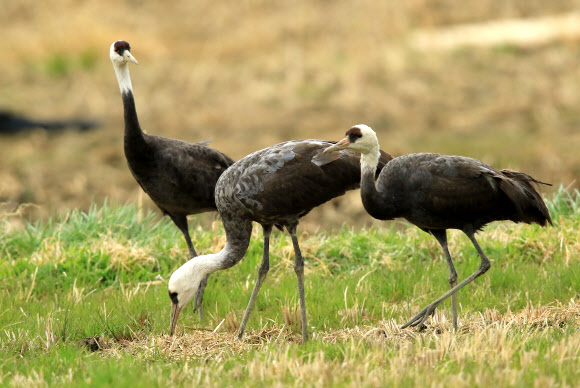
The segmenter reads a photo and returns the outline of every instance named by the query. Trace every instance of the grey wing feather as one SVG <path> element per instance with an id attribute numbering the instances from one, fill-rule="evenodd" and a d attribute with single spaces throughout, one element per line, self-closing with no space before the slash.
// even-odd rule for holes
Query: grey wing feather
<path id="1" fill-rule="evenodd" d="M 545 223 L 550 221 L 548 212 L 540 196 L 533 188 L 529 182 L 537 182 L 526 174 L 511 172 L 507 170 L 499 171 L 478 160 L 466 157 L 434 154 L 410 154 L 395 159 L 389 163 L 390 167 L 384 179 L 381 175 L 380 184 L 388 190 L 400 190 L 409 197 L 400 199 L 401 203 L 405 203 L 405 208 L 412 212 L 419 207 L 425 211 L 448 220 L 469 220 L 475 217 L 481 220 L 481 225 L 476 225 L 477 228 L 489 221 L 503 219 L 509 219 L 516 221 Z"/>
<path id="2" fill-rule="evenodd" d="M 169 182 L 184 195 L 194 198 L 199 201 L 208 201 L 213 203 L 214 190 L 215 184 L 220 176 L 229 166 L 233 164 L 233 160 L 226 155 L 203 144 L 193 144 L 172 139 L 167 139 L 174 143 L 169 147 L 163 147 L 158 150 L 157 161 L 160 174 L 159 179 L 163 179 Z"/>
<path id="3" fill-rule="evenodd" d="M 343 150 L 326 154 L 322 153 L 326 148 L 335 143 L 314 139 L 284 142 L 250 154 L 236 163 L 222 175 L 216 187 L 216 203 L 220 212 L 241 212 L 250 213 L 255 217 L 263 217 L 271 219 L 290 219 L 302 216 L 315 207 L 352 189 L 358 188 L 360 184 L 360 155 L 351 151 Z M 378 169 L 380 169 L 393 158 L 382 151 Z"/>

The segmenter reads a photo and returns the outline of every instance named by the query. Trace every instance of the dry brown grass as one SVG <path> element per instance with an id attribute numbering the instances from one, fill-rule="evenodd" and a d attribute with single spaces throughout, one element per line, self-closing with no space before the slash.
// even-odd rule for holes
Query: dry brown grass
<path id="1" fill-rule="evenodd" d="M 313 333 L 313 340 L 319 343 L 320 350 L 302 355 L 292 344 L 299 343 L 301 337 L 284 327 L 267 325 L 258 330 L 250 330 L 241 342 L 232 332 L 204 330 L 193 330 L 177 337 L 136 335 L 132 340 L 104 341 L 101 350 L 103 356 L 120 358 L 128 353 L 141 360 L 165 358 L 186 361 L 179 378 L 211 386 L 222 384 L 228 360 L 246 360 L 227 372 L 235 379 L 247 376 L 252 382 L 321 386 L 336 384 L 355 386 L 379 386 L 408 383 L 427 385 L 440 384 L 466 387 L 494 382 L 501 386 L 520 384 L 531 374 L 542 360 L 536 344 L 551 337 L 554 333 L 580 324 L 580 306 L 572 299 L 568 304 L 558 304 L 550 306 L 527 306 L 523 311 L 500 314 L 496 309 L 488 309 L 482 314 L 472 314 L 465 317 L 458 333 L 453 332 L 451 322 L 440 312 L 436 313 L 429 328 L 422 332 L 400 329 L 397 322 L 390 320 L 352 328 Z M 580 334 L 577 330 L 564 340 L 550 342 L 545 356 L 555 368 L 577 362 L 580 352 Z M 557 386 L 555 376 L 543 374 L 534 382 L 534 386 Z M 326 353 L 331 345 L 341 345 L 341 357 L 331 356 Z M 480 365 L 475 372 L 470 371 L 471 365 Z"/>
<path id="2" fill-rule="evenodd" d="M 39 117 L 89 116 L 103 121 L 103 127 L 92 133 L 45 134 L 41 132 L 4 137 L 0 140 L 0 199 L 11 210 L 21 203 L 34 203 L 40 207 L 26 210 L 31 217 L 77 207 L 85 208 L 107 196 L 114 202 L 138 201 L 140 191 L 127 169 L 122 150 L 122 104 L 107 52 L 112 40 L 128 39 L 141 65 L 131 68 L 140 122 L 148 132 L 192 141 L 211 140 L 213 146 L 238 159 L 257 149 L 288 139 L 313 137 L 337 140 L 350 125 L 364 121 L 377 129 L 383 148 L 396 155 L 421 151 L 466 154 L 499 166 L 524 170 L 552 183 L 570 183 L 580 178 L 579 137 L 577 108 L 580 104 L 580 72 L 577 61 L 580 50 L 577 40 L 556 40 L 537 48 L 498 47 L 437 53 L 416 51 L 406 45 L 411 32 L 420 29 L 499 19 L 550 15 L 575 10 L 575 0 L 541 1 L 527 0 L 466 3 L 455 0 L 392 2 L 361 1 L 356 3 L 316 1 L 279 2 L 251 1 L 220 3 L 200 1 L 149 2 L 136 6 L 131 2 L 53 0 L 41 4 L 28 0 L 0 4 L 0 106 Z M 348 220 L 360 224 L 368 220 L 354 193 L 345 201 L 336 201 L 314 213 L 310 230 L 323 220 L 323 226 L 334 226 Z"/>
<path id="3" fill-rule="evenodd" d="M 526 332 L 530 335 L 541 335 L 542 331 L 563 329 L 569 325 L 576 326 L 580 325 L 580 304 L 572 300 L 565 304 L 559 303 L 548 306 L 535 306 L 528 304 L 522 311 L 501 313 L 494 309 L 487 309 L 482 313 L 469 314 L 462 316 L 458 333 L 454 333 L 451 320 L 444 312 L 437 310 L 424 331 L 413 329 L 400 329 L 400 323 L 393 320 L 375 322 L 371 325 L 357 325 L 351 328 L 312 333 L 312 340 L 323 344 L 346 343 L 353 341 L 363 341 L 374 345 L 403 347 L 417 345 L 415 340 L 422 338 L 422 347 L 426 341 L 431 341 L 447 353 L 454 351 L 470 352 L 474 358 L 477 351 L 491 351 L 502 345 L 497 342 L 507 341 L 510 334 Z M 211 358 L 225 354 L 239 354 L 271 344 L 300 343 L 301 335 L 289 329 L 286 324 L 281 327 L 275 324 L 267 324 L 258 330 L 248 330 L 241 342 L 234 331 L 220 324 L 214 330 L 186 327 L 185 334 L 172 337 L 167 335 L 150 335 L 144 336 L 137 334 L 135 338 L 116 341 L 112 340 L 103 340 L 102 347 L 105 355 L 113 355 L 119 352 L 128 352 L 145 356 L 147 352 L 160 352 L 172 358 L 194 357 Z M 580 335 L 576 341 L 571 341 L 571 346 L 580 346 Z M 465 353 L 460 357 L 467 357 Z"/>

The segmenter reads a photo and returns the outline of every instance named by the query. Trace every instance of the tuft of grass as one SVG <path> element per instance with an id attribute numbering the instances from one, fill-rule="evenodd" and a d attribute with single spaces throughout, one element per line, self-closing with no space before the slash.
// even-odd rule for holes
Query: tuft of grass
<path id="1" fill-rule="evenodd" d="M 555 192 L 553 198 L 546 201 L 547 206 L 551 215 L 576 216 L 580 215 L 580 192 L 577 188 L 572 190 L 561 185 L 560 185 Z"/>

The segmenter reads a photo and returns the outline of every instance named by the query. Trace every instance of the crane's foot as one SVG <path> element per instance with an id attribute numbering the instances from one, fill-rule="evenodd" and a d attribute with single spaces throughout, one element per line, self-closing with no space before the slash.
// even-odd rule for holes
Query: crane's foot
<path id="1" fill-rule="evenodd" d="M 425 326 L 424 323 L 429 316 L 433 315 L 439 303 L 432 303 L 426 307 L 422 310 L 405 324 L 401 327 L 402 329 L 406 328 L 410 326 L 412 327 L 419 326 L 423 330 Z"/>

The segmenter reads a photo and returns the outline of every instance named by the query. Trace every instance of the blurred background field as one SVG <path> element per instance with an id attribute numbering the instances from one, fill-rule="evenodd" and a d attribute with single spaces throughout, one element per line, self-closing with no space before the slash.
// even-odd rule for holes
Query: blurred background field
<path id="1" fill-rule="evenodd" d="M 291 2 L 257 1 L 215 2 L 194 0 L 156 1 L 0 0 L 0 108 L 38 118 L 86 118 L 103 124 L 93 131 L 31 132 L 0 136 L 0 198 L 3 214 L 10 214 L 22 203 L 35 204 L 20 209 L 27 220 L 63 212 L 73 208 L 88 209 L 91 203 L 142 201 L 147 208 L 153 206 L 131 177 L 123 153 L 123 110 L 117 83 L 109 58 L 109 44 L 118 39 L 128 40 L 140 65 L 130 67 L 141 126 L 149 133 L 195 142 L 206 140 L 236 160 L 253 151 L 278 142 L 300 138 L 339 139 L 352 124 L 365 123 L 377 130 L 382 148 L 394 155 L 424 151 L 465 155 L 481 159 L 497 167 L 523 170 L 544 181 L 577 188 L 580 175 L 580 65 L 580 32 L 573 27 L 580 18 L 580 0 L 498 0 L 474 3 L 455 0 L 357 1 L 300 0 Z M 315 212 L 305 220 L 306 228 L 327 227 L 346 222 L 360 225 L 369 221 L 355 192 Z M 472 23 L 475 40 L 466 40 L 466 31 L 456 27 Z M 516 20 L 530 21 L 530 26 L 509 29 Z M 489 31 L 499 33 L 499 39 L 489 39 Z M 541 188 L 548 197 L 551 189 Z M 529 39 L 516 39 L 524 33 Z"/>

